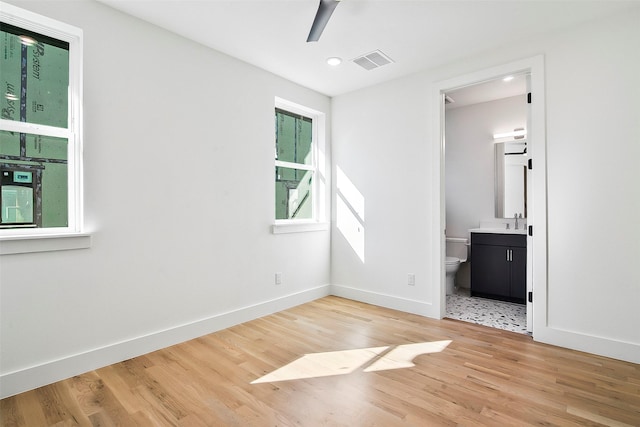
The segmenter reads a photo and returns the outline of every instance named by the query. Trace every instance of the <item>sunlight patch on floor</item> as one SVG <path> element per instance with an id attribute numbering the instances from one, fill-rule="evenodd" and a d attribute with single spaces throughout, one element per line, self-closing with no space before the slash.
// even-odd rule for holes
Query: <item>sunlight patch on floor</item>
<path id="1" fill-rule="evenodd" d="M 338 351 L 308 354 L 252 382 L 252 384 L 258 383 L 284 381 L 298 379 L 310 378 L 349 374 L 365 364 L 378 355 L 388 349 L 388 347 L 380 347 Z"/>
<path id="2" fill-rule="evenodd" d="M 424 354 L 438 353 L 444 350 L 451 342 L 450 340 L 441 341 L 418 343 L 413 344 L 399 345 L 377 360 L 364 370 L 364 372 L 370 372 L 415 367 L 413 360 L 418 356 Z"/>
<path id="3" fill-rule="evenodd" d="M 253 384 L 340 375 L 347 375 L 370 363 L 363 372 L 372 372 L 395 369 L 408 368 L 415 366 L 413 360 L 420 355 L 441 352 L 452 342 L 449 340 L 409 344 L 394 346 L 387 346 L 308 354 L 252 382 Z"/>

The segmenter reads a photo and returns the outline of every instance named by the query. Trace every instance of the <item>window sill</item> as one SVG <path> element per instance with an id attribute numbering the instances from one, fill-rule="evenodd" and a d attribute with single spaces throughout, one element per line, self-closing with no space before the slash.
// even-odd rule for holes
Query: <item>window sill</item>
<path id="1" fill-rule="evenodd" d="M 296 233 L 303 232 L 326 231 L 329 230 L 329 223 L 325 222 L 312 222 L 308 223 L 297 223 L 275 224 L 272 227 L 272 233 L 275 234 Z"/>
<path id="2" fill-rule="evenodd" d="M 84 233 L 74 233 L 72 234 L 35 235 L 31 236 L 13 236 L 0 238 L 0 255 L 5 255 L 44 252 L 81 249 L 86 249 L 91 247 L 91 235 Z"/>

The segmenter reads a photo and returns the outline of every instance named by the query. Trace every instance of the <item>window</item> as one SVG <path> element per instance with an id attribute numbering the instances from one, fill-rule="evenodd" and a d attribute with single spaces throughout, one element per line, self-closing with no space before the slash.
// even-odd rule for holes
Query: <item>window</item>
<path id="1" fill-rule="evenodd" d="M 0 80 L 1 90 L 0 148 L 0 238 L 16 236 L 34 236 L 82 232 L 81 166 L 81 30 L 4 3 L 0 3 Z"/>
<path id="2" fill-rule="evenodd" d="M 275 214 L 276 224 L 292 224 L 306 222 L 317 222 L 323 218 L 322 210 L 324 202 L 323 185 L 324 179 L 318 168 L 320 151 L 323 147 L 320 128 L 325 123 L 323 114 L 289 102 L 277 99 L 275 113 Z"/>

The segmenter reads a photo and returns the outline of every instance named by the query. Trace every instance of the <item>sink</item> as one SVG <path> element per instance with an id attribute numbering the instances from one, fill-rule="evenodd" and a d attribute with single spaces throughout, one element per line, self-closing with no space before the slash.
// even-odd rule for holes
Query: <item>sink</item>
<path id="1" fill-rule="evenodd" d="M 504 228 L 479 228 L 469 229 L 469 233 L 480 233 L 503 234 L 517 234 L 526 235 L 526 228 L 522 228 L 516 229 L 512 228 L 508 229 Z"/>

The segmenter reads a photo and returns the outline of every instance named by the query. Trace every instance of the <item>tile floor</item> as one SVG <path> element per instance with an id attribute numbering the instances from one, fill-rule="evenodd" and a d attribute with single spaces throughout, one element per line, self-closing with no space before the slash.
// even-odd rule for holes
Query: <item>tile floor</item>
<path id="1" fill-rule="evenodd" d="M 447 295 L 446 300 L 446 313 L 445 317 L 474 323 L 520 333 L 527 334 L 526 327 L 526 306 L 521 304 L 512 303 L 475 297 L 470 297 L 469 289 L 461 288 L 457 288 L 453 295 Z"/>

